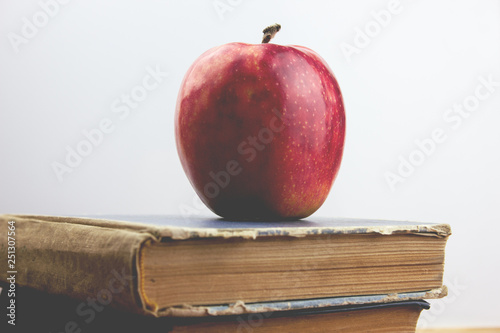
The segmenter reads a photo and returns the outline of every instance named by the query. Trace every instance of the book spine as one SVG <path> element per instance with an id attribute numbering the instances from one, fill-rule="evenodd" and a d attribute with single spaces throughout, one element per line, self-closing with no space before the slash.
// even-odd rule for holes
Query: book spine
<path id="1" fill-rule="evenodd" d="M 110 306 L 124 310 L 140 313 L 144 313 L 144 304 L 138 292 L 138 285 L 140 278 L 138 268 L 138 258 L 141 246 L 149 239 L 154 238 L 151 234 L 113 228 L 108 228 L 60 221 L 53 222 L 33 217 L 26 217 L 3 215 L 0 218 L 0 254 L 2 258 L 14 258 L 0 272 L 0 281 L 11 284 L 14 276 L 15 285 L 32 288 L 48 293 L 66 295 L 83 301 L 83 305 L 74 310 L 83 312 L 89 306 Z"/>

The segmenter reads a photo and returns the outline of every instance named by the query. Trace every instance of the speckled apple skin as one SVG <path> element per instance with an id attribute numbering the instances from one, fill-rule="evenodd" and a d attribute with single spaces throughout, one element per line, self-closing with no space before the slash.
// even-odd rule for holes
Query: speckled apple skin
<path id="1" fill-rule="evenodd" d="M 339 86 L 330 68 L 320 56 L 306 47 L 271 44 L 229 43 L 209 50 L 200 56 L 191 66 L 184 77 L 178 96 L 175 115 L 175 132 L 178 151 L 182 165 L 191 183 L 203 202 L 217 215 L 230 219 L 297 219 L 307 217 L 318 209 L 326 199 L 340 167 L 343 151 L 345 132 L 345 114 L 342 96 Z"/>

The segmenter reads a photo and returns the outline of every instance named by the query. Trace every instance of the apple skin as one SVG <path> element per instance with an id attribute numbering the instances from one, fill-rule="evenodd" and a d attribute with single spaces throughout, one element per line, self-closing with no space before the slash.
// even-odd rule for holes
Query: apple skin
<path id="1" fill-rule="evenodd" d="M 175 132 L 178 153 L 184 170 L 201 200 L 216 214 L 224 218 L 240 220 L 284 220 L 304 218 L 316 211 L 326 199 L 338 172 L 342 158 L 345 134 L 345 113 L 342 95 L 337 81 L 328 65 L 317 53 L 305 47 L 292 45 L 229 43 L 206 51 L 191 66 L 184 77 L 178 96 L 175 115 Z"/>

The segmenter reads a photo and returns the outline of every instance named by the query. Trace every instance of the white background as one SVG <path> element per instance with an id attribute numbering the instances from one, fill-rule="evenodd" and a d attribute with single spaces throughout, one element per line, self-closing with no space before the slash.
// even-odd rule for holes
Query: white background
<path id="1" fill-rule="evenodd" d="M 243 1 L 239 0 L 169 1 L 72 1 L 52 8 L 52 16 L 44 15 L 39 1 L 9 1 L 0 2 L 0 213 L 69 214 L 121 213 L 140 214 L 212 214 L 200 205 L 178 161 L 173 128 L 174 108 L 179 85 L 188 66 L 205 50 L 231 41 L 259 43 L 263 27 L 278 21 L 283 28 L 272 42 L 308 46 L 316 51 L 330 64 L 342 88 L 347 114 L 347 134 L 343 164 L 329 197 L 315 216 L 331 216 L 411 220 L 450 223 L 454 230 L 447 247 L 445 282 L 451 287 L 449 298 L 433 302 L 433 308 L 421 316 L 420 327 L 500 326 L 499 306 L 500 242 L 500 149 L 500 3 L 496 1 L 402 1 L 383 28 L 373 15 L 389 8 L 389 1 Z M 95 129 L 104 118 L 112 120 L 114 128 L 71 173 L 62 174 L 60 182 L 53 169 L 55 161 L 64 165 L 68 147 L 74 150 L 85 138 L 81 131 Z M 168 72 L 168 76 L 123 120 L 112 109 L 112 104 L 141 85 L 148 68 Z M 388 172 L 397 174 L 401 158 L 408 160 L 411 155 L 419 164 L 391 189 L 385 177 Z M 435 129 L 443 130 L 447 138 L 426 156 L 419 153 L 415 140 L 427 140 Z M 472 111 L 459 125 L 444 119 L 449 109 L 465 102 Z M 479 100 L 473 96 L 481 84 L 481 77 L 498 83 L 488 96 Z M 347 56 L 343 49 L 348 44 L 357 48 L 357 53 Z M 362 43 L 359 31 L 367 28 L 371 37 Z M 34 32 L 23 26 L 35 20 L 40 27 Z"/>

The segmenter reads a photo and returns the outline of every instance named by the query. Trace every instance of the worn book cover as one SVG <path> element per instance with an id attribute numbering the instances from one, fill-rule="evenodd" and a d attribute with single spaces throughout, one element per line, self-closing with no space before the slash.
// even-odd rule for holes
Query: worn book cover
<path id="1" fill-rule="evenodd" d="M 280 302 L 261 303 L 251 306 L 252 311 L 266 310 L 262 312 L 196 317 L 154 317 L 120 311 L 98 303 L 89 304 L 87 300 L 76 300 L 63 295 L 52 295 L 29 288 L 19 287 L 17 297 L 19 319 L 15 326 L 17 332 L 131 332 L 212 333 L 236 333 L 317 332 L 378 332 L 382 333 L 393 332 L 414 332 L 417 320 L 421 311 L 429 308 L 429 304 L 423 300 L 387 302 L 380 302 L 381 298 L 375 297 L 347 297 L 327 300 L 327 299 Z M 0 307 L 5 308 L 9 300 L 5 293 L 0 293 Z M 214 305 L 209 312 L 216 313 L 223 309 Z M 2 321 L 0 327 L 1 332 L 3 326 L 11 326 Z M 405 295 L 404 298 L 418 297 L 418 295 Z"/>
<path id="2" fill-rule="evenodd" d="M 80 300 L 92 300 L 98 304 L 154 316 L 209 316 L 290 310 L 302 300 L 318 299 L 319 307 L 326 307 L 348 296 L 351 303 L 354 295 L 365 304 L 369 298 L 380 303 L 404 300 L 442 297 L 447 291 L 442 285 L 445 243 L 451 233 L 449 225 L 395 221 L 348 219 L 313 219 L 284 222 L 239 222 L 210 218 L 186 218 L 171 216 L 101 216 L 97 218 L 18 215 L 1 215 L 0 230 L 7 230 L 9 225 L 15 225 L 16 284 L 52 294 L 61 294 Z M 0 246 L 2 253 L 8 252 L 7 239 L 1 239 Z M 6 283 L 9 276 L 4 269 L 0 274 L 0 280 Z M 269 309 L 262 308 L 261 303 L 272 303 L 274 307 Z M 336 305 L 346 305 L 345 300 Z"/>

